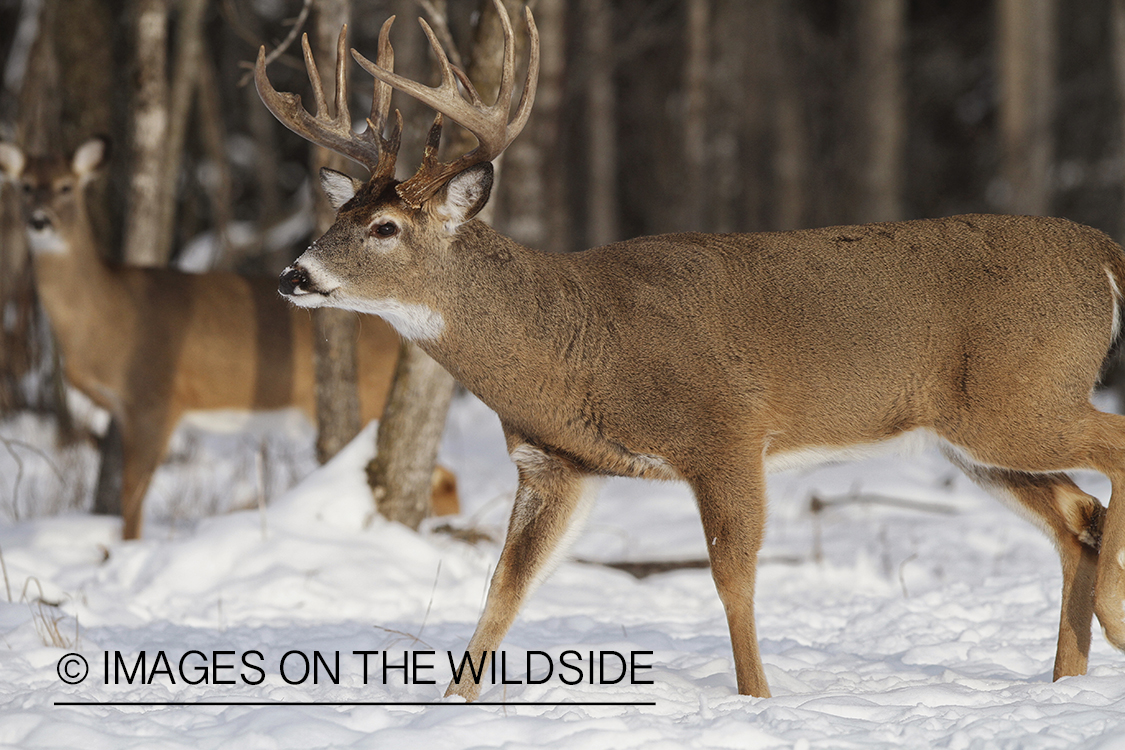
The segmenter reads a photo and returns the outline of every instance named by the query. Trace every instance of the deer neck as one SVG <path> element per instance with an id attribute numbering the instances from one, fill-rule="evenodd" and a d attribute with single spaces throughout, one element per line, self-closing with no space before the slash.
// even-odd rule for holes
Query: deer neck
<path id="1" fill-rule="evenodd" d="M 589 315 L 590 311 L 580 309 L 581 283 L 570 270 L 570 258 L 529 249 L 474 219 L 460 229 L 447 262 L 430 277 L 434 288 L 452 291 L 438 306 L 444 324 L 440 336 L 415 342 L 465 386 L 498 413 L 509 424 L 524 412 L 530 393 L 551 393 L 556 399 L 581 386 L 578 369 L 571 366 L 576 352 L 572 336 L 577 327 L 564 324 L 578 314 Z"/>
<path id="2" fill-rule="evenodd" d="M 116 346 L 115 338 L 129 325 L 121 307 L 127 293 L 120 274 L 102 259 L 89 222 L 85 215 L 80 215 L 73 223 L 60 229 L 50 245 L 36 247 L 33 240 L 33 261 L 37 291 L 45 307 L 53 330 L 61 345 L 68 369 L 80 365 L 81 353 L 91 350 L 100 351 Z"/>

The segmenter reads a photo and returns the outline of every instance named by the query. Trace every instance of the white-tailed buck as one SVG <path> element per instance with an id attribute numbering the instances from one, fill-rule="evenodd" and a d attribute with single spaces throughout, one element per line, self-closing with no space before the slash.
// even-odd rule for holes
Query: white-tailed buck
<path id="1" fill-rule="evenodd" d="M 695 492 L 717 588 L 727 614 L 740 693 L 770 695 L 758 652 L 753 611 L 756 560 L 766 519 L 765 473 L 830 458 L 851 457 L 904 435 L 934 442 L 971 477 L 1037 522 L 1056 543 L 1062 560 L 1063 592 L 1055 677 L 1084 673 L 1095 610 L 1111 644 L 1125 643 L 1125 418 L 1094 410 L 1088 398 L 1116 332 L 1125 262 L 1122 250 L 1101 232 L 1060 219 L 978 215 L 788 232 L 734 235 L 680 234 L 639 238 L 573 254 L 547 254 L 525 248 L 473 218 L 489 198 L 494 160 L 525 125 L 535 92 L 539 47 L 531 13 L 526 14 L 531 49 L 528 74 L 515 115 L 508 115 L 514 87 L 513 29 L 498 1 L 505 31 L 504 72 L 497 102 L 487 107 L 426 28 L 443 73 L 435 89 L 395 75 L 385 25 L 377 64 L 351 53 L 377 81 L 367 132 L 353 136 L 343 94 L 330 116 L 314 68 L 309 66 L 319 114 L 314 118 L 302 109 L 298 98 L 272 89 L 259 56 L 256 85 L 267 106 L 293 131 L 367 165 L 373 175 L 365 184 L 326 170 L 321 181 L 338 208 L 336 222 L 281 275 L 280 290 L 301 307 L 336 306 L 380 315 L 431 355 L 499 414 L 520 480 L 507 536 L 469 652 L 495 651 L 530 591 L 548 572 L 590 507 L 599 478 L 608 475 L 685 480 Z M 421 168 L 404 183 L 393 179 L 401 118 L 385 138 L 391 86 L 439 111 Z M 435 156 L 443 114 L 473 132 L 480 145 L 448 164 Z M 1091 468 L 1111 478 L 1114 498 L 1106 511 L 1063 472 Z M 479 686 L 454 682 L 446 693 L 475 699 Z M 344 81 L 344 40 L 340 37 L 336 91 Z"/>
<path id="2" fill-rule="evenodd" d="M 60 156 L 29 157 L 13 144 L 0 143 L 0 173 L 22 190 L 29 243 L 33 258 L 36 286 L 61 349 L 67 381 L 119 421 L 123 453 L 121 503 L 124 539 L 137 538 L 141 530 L 143 498 L 173 431 L 185 412 L 197 410 L 271 410 L 297 406 L 312 417 L 315 409 L 312 330 L 308 314 L 285 305 L 269 277 L 255 279 L 228 273 L 187 274 L 171 270 L 110 265 L 103 260 L 95 242 L 85 200 L 85 188 L 105 161 L 107 142 L 97 137 L 82 144 L 68 161 Z M 397 359 L 400 339 L 390 327 L 377 319 L 363 319 L 359 343 L 360 397 L 363 420 L 380 417 Z M 457 502 L 453 477 L 443 470 L 435 475 L 434 499 L 439 511 L 456 512 Z"/>

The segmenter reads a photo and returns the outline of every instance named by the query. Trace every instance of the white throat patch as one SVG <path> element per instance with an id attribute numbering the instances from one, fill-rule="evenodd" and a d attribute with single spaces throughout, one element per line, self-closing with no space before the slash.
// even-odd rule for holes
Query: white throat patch
<path id="1" fill-rule="evenodd" d="M 445 322 L 441 313 L 422 304 L 406 303 L 393 299 L 380 300 L 347 300 L 347 306 L 357 311 L 377 315 L 385 320 L 405 339 L 412 341 L 434 341 L 440 338 L 445 328 Z"/>

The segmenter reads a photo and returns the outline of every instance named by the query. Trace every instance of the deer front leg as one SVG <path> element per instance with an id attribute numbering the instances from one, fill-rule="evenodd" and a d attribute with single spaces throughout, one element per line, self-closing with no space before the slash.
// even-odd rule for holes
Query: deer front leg
<path id="1" fill-rule="evenodd" d="M 754 594 L 757 558 L 763 537 L 765 517 L 765 486 L 762 467 L 731 464 L 689 480 L 695 493 L 703 524 L 713 579 L 726 612 L 730 633 L 739 694 L 765 698 L 771 696 L 759 653 L 754 614 Z M 743 455 L 736 460 L 743 463 L 746 459 Z"/>
<path id="2" fill-rule="evenodd" d="M 139 539 L 143 523 L 143 501 L 153 476 L 163 459 L 175 422 L 161 412 L 157 414 L 132 414 L 121 422 L 122 460 L 121 506 L 123 520 L 123 540 Z"/>
<path id="3" fill-rule="evenodd" d="M 483 659 L 483 670 L 513 622 L 523 602 L 539 583 L 547 577 L 580 529 L 596 495 L 597 481 L 569 461 L 521 443 L 510 452 L 519 469 L 519 484 L 502 553 L 491 581 L 484 610 L 466 650 L 474 660 Z M 458 695 L 472 702 L 479 696 L 481 688 L 466 671 L 449 683 L 445 696 Z"/>

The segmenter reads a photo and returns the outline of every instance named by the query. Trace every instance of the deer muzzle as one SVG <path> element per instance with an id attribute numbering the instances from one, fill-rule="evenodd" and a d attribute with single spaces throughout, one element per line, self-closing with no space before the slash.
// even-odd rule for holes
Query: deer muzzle
<path id="1" fill-rule="evenodd" d="M 280 275 L 278 289 L 282 295 L 291 297 L 310 293 L 315 290 L 311 288 L 311 281 L 306 271 L 300 266 L 295 264 L 286 268 Z"/>
<path id="2" fill-rule="evenodd" d="M 32 212 L 28 219 L 28 224 L 31 229 L 37 231 L 42 231 L 50 227 L 51 221 L 48 215 L 43 210 L 37 210 Z"/>

